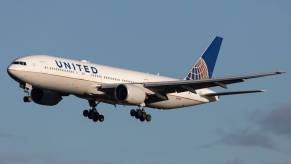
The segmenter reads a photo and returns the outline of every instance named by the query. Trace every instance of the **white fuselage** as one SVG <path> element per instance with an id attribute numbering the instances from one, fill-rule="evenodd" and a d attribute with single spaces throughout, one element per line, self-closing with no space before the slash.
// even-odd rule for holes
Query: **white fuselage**
<path id="1" fill-rule="evenodd" d="M 27 83 L 34 87 L 51 90 L 62 93 L 71 94 L 84 98 L 88 97 L 92 94 L 96 96 L 96 101 L 98 101 L 113 104 L 121 104 L 115 100 L 114 97 L 110 98 L 106 98 L 98 95 L 103 93 L 98 91 L 98 87 L 103 84 L 142 83 L 149 82 L 170 81 L 177 80 L 177 79 L 156 75 L 123 69 L 100 65 L 95 64 L 82 60 L 75 60 L 43 55 L 36 55 L 34 56 L 28 56 L 16 59 L 15 61 L 25 62 L 25 65 L 15 64 L 12 63 L 8 68 L 8 72 L 13 75 L 14 79 L 22 83 Z M 147 107 L 162 109 L 180 108 L 181 107 L 191 106 L 218 100 L 218 98 L 211 99 L 200 96 L 201 93 L 210 93 L 214 91 L 207 89 L 196 90 L 196 93 L 189 92 L 173 93 L 167 94 L 168 100 L 160 101 L 154 103 L 146 104 Z"/>

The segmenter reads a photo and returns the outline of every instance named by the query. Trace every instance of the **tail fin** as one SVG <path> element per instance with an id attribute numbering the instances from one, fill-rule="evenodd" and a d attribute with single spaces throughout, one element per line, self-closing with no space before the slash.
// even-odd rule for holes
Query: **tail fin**
<path id="1" fill-rule="evenodd" d="M 223 38 L 217 36 L 206 50 L 201 57 L 198 58 L 193 67 L 192 67 L 187 75 L 187 77 L 185 77 L 185 80 L 191 80 L 206 79 L 211 78 L 214 70 L 215 65 L 217 58 L 221 45 Z"/>

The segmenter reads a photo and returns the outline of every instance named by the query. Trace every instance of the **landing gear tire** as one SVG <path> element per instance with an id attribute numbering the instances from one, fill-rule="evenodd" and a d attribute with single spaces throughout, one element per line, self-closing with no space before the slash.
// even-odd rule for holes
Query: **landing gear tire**
<path id="1" fill-rule="evenodd" d="M 98 112 L 94 111 L 90 111 L 91 115 L 90 117 L 93 121 L 94 122 L 98 122 L 99 120 L 99 116 L 100 116 Z M 89 116 L 88 117 L 89 119 Z"/>
<path id="2" fill-rule="evenodd" d="M 143 111 L 142 116 L 141 118 L 145 120 L 147 115 L 145 111 L 144 113 Z"/>
<path id="3" fill-rule="evenodd" d="M 138 109 L 136 112 L 136 114 L 137 118 L 141 118 L 143 113 L 142 110 Z"/>
<path id="4" fill-rule="evenodd" d="M 138 115 L 136 114 L 134 117 L 137 119 L 139 119 Z"/>
<path id="5" fill-rule="evenodd" d="M 132 116 L 135 116 L 136 114 L 136 112 L 133 108 L 130 112 L 131 117 Z"/>
<path id="6" fill-rule="evenodd" d="M 141 117 L 140 120 L 142 122 L 146 121 L 145 120 L 145 118 Z"/>
<path id="7" fill-rule="evenodd" d="M 103 115 L 99 115 L 99 121 L 102 122 L 104 121 L 104 116 Z"/>
<path id="8" fill-rule="evenodd" d="M 151 121 L 151 116 L 152 115 L 148 114 L 146 116 L 146 121 L 149 122 Z"/>
<path id="9" fill-rule="evenodd" d="M 94 117 L 94 112 L 93 111 L 89 111 L 88 116 L 89 119 L 93 119 Z"/>
<path id="10" fill-rule="evenodd" d="M 31 102 L 31 100 L 30 96 L 24 96 L 23 99 L 24 102 Z"/>
<path id="11" fill-rule="evenodd" d="M 99 122 L 97 121 L 99 120 L 97 115 L 93 117 L 93 121 L 95 122 Z"/>
<path id="12" fill-rule="evenodd" d="M 88 110 L 84 110 L 83 112 L 83 116 L 86 117 L 88 117 L 89 113 L 89 111 Z"/>

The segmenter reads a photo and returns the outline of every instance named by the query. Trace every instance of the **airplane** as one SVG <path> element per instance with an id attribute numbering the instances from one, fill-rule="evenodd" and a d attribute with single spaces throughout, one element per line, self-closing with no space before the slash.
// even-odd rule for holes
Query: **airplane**
<path id="1" fill-rule="evenodd" d="M 33 55 L 17 58 L 8 66 L 7 71 L 10 77 L 20 84 L 20 86 L 26 94 L 23 98 L 23 102 L 32 102 L 42 105 L 51 106 L 56 105 L 61 101 L 64 96 L 74 95 L 89 102 L 90 108 L 83 111 L 83 116 L 88 118 L 96 122 L 104 122 L 104 116 L 98 112 L 96 107 L 100 102 L 115 105 L 123 105 L 136 106 L 135 109 L 130 110 L 130 115 L 143 122 L 148 122 L 152 120 L 151 115 L 146 112 L 144 108 L 151 108 L 163 110 L 173 109 L 197 105 L 219 101 L 219 96 L 263 92 L 265 90 L 250 90 L 236 91 L 216 92 L 210 89 L 213 87 L 221 87 L 225 89 L 231 84 L 243 82 L 249 79 L 281 74 L 284 73 L 279 71 L 238 76 L 213 77 L 213 72 L 223 39 L 222 37 L 217 36 L 189 70 L 184 79 L 179 79 L 113 67 L 102 65 L 92 63 L 86 60 L 76 60 L 44 55 Z"/>

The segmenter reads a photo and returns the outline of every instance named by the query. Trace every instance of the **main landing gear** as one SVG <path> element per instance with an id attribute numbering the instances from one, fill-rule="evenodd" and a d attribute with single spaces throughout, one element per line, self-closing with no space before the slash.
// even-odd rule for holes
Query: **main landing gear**
<path id="1" fill-rule="evenodd" d="M 93 100 L 89 100 L 89 104 L 91 108 L 92 109 L 86 110 L 83 111 L 83 116 L 93 120 L 95 122 L 103 122 L 104 120 L 104 116 L 101 114 L 99 114 L 96 108 L 96 106 L 100 103 L 96 104 L 97 103 Z"/>
<path id="2" fill-rule="evenodd" d="M 96 102 L 94 100 L 90 100 L 88 101 L 91 108 L 91 109 L 83 111 L 83 116 L 88 118 L 94 121 L 95 122 L 103 122 L 104 120 L 104 116 L 97 111 L 96 107 L 99 103 L 99 101 L 96 105 Z M 139 108 L 137 109 L 133 109 L 130 111 L 130 115 L 135 118 L 140 120 L 142 122 L 146 121 L 149 122 L 152 120 L 151 115 L 146 113 L 143 108 L 143 106 L 139 106 Z"/>
<path id="3" fill-rule="evenodd" d="M 130 113 L 131 116 L 136 118 L 137 119 L 138 119 L 142 122 L 147 121 L 147 122 L 151 121 L 151 115 L 146 113 L 143 108 L 139 109 L 135 109 L 137 110 L 133 109 L 131 110 Z"/>

